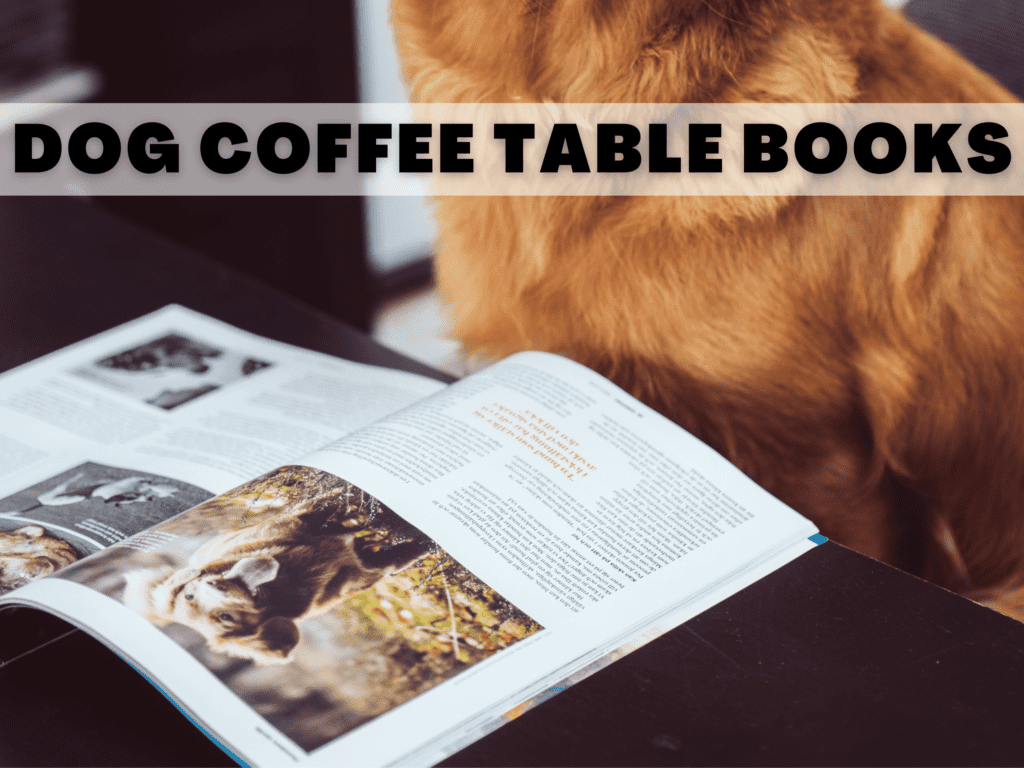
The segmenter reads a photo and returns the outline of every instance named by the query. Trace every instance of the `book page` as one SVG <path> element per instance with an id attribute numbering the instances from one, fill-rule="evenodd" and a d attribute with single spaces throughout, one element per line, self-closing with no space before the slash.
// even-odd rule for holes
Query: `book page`
<path id="1" fill-rule="evenodd" d="M 486 676 L 482 671 L 410 704 L 364 728 L 335 748 L 317 754 L 326 764 L 361 747 L 370 750 L 385 729 L 410 727 L 434 706 L 458 711 L 467 697 L 479 705 L 489 697 L 549 670 L 554 679 L 589 663 L 647 628 L 672 626 L 696 614 L 699 601 L 714 592 L 718 600 L 742 587 L 741 573 L 787 549 L 790 557 L 808 549 L 807 538 L 817 532 L 812 524 L 753 483 L 717 453 L 597 374 L 561 357 L 523 352 L 454 385 L 443 393 L 317 452 L 305 461 L 371 491 L 416 526 L 440 540 L 453 558 L 544 627 Z"/>
<path id="2" fill-rule="evenodd" d="M 511 709 L 590 666 L 610 651 L 686 619 L 808 548 L 814 526 L 760 489 L 719 455 L 593 372 L 555 356 L 525 352 L 341 439 L 303 460 L 249 481 L 148 532 L 19 591 L 19 600 L 48 607 L 94 631 L 169 691 L 193 719 L 248 763 L 362 765 L 433 761 Z"/>
<path id="3" fill-rule="evenodd" d="M 304 460 L 370 490 L 425 531 L 444 525 L 448 545 L 484 575 L 513 576 L 518 596 L 538 607 L 542 623 L 576 615 L 671 564 L 717 562 L 745 562 L 776 539 L 788 541 L 793 527 L 815 533 L 810 523 L 753 483 L 716 452 L 594 372 L 558 356 L 532 352 L 516 355 L 449 387 L 446 391 L 313 453 Z"/>
<path id="4" fill-rule="evenodd" d="M 261 338 L 181 307 L 172 306 L 0 375 L 0 558 L 0 594 L 141 532 L 245 480 L 280 465 L 443 388 L 443 383 L 412 374 L 349 362 Z"/>

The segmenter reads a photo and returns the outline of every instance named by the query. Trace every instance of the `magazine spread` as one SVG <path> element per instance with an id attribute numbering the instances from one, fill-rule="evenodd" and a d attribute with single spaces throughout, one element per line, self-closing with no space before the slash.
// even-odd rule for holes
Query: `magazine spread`
<path id="1" fill-rule="evenodd" d="M 427 764 L 442 758 L 559 689 L 718 602 L 813 547 L 814 526 L 753 483 L 718 454 L 599 375 L 563 357 L 523 352 L 447 387 L 420 377 L 345 363 L 254 337 L 179 308 L 171 308 L 0 377 L 3 435 L 24 463 L 0 476 L 1 521 L 15 548 L 48 537 L 75 549 L 76 558 L 50 557 L 54 577 L 23 581 L 0 602 L 45 608 L 92 632 L 172 697 L 179 707 L 240 762 L 258 765 L 293 763 L 333 765 Z M 162 382 L 143 380 L 145 370 L 169 368 Z M 23 421 L 8 429 L 7 410 Z"/>
<path id="2" fill-rule="evenodd" d="M 8 540 L 20 529 L 20 538 L 50 553 L 61 565 L 117 543 L 252 477 L 289 461 L 444 387 L 440 382 L 403 372 L 352 363 L 252 335 L 182 307 L 173 306 L 0 375 L 0 535 Z M 0 594 L 18 583 L 30 574 L 14 575 L 6 567 L 0 579 Z"/>

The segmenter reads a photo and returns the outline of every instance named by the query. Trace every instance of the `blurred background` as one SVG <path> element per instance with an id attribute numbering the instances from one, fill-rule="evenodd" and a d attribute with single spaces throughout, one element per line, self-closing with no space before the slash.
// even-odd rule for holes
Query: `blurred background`
<path id="1" fill-rule="evenodd" d="M 405 102 L 386 0 L 343 0 L 289 4 L 267 0 L 155 3 L 120 0 L 4 0 L 0 5 L 0 96 L 4 101 L 183 102 Z M 229 265 L 364 330 L 371 330 L 376 311 L 431 283 L 430 255 L 434 229 L 425 199 L 412 181 L 412 197 L 322 198 L 96 198 L 90 202 Z M 422 317 L 413 325 L 422 330 Z"/>
<path id="2" fill-rule="evenodd" d="M 388 0 L 339 0 L 286 3 L 265 0 L 157 3 L 115 0 L 1 0 L 0 5 L 0 97 L 6 101 L 185 102 L 399 102 L 406 100 L 391 32 Z M 379 340 L 426 362 L 460 374 L 457 345 L 445 339 L 445 316 L 431 285 L 431 246 L 435 229 L 422 189 L 410 180 L 410 197 L 319 198 L 98 198 L 91 202 L 222 262 L 364 330 L 372 330 Z M 884 0 L 958 48 L 1018 94 L 1023 92 L 1024 2 L 1010 0 Z"/>

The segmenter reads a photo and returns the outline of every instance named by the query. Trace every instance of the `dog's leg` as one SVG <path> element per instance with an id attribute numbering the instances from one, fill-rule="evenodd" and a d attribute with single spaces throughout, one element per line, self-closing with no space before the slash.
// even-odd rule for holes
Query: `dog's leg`
<path id="1" fill-rule="evenodd" d="M 922 569 L 922 539 L 926 532 L 925 509 L 922 500 L 902 484 L 873 458 L 869 444 L 858 444 L 831 454 L 813 470 L 804 474 L 794 473 L 771 489 L 774 494 L 812 520 L 823 534 L 840 544 L 872 558 L 916 574 Z"/>
<path id="2" fill-rule="evenodd" d="M 935 501 L 929 508 L 930 542 L 923 577 L 1011 615 L 1019 615 L 1024 588 L 1024 482 L 1019 466 L 1008 466 L 996 451 L 986 451 L 976 445 L 965 445 L 962 457 L 952 459 L 959 467 L 951 467 L 948 456 L 938 456 L 928 469 L 945 467 L 949 470 L 944 477 L 920 473 L 932 487 Z M 1024 457 L 1008 452 L 1011 461 L 1024 463 Z M 978 459 L 983 456 L 988 459 L 985 466 Z"/>
<path id="3" fill-rule="evenodd" d="M 926 547 L 921 576 L 974 599 L 1009 606 L 1012 594 L 1024 587 L 1024 247 L 1024 222 L 1019 201 L 1009 198 L 909 198 L 899 201 L 895 240 L 887 274 L 863 264 L 863 309 L 855 318 L 857 386 L 876 448 L 888 467 L 925 501 Z"/>
<path id="4" fill-rule="evenodd" d="M 1005 615 L 1024 623 L 1024 587 L 1016 589 L 1004 592 L 996 597 L 988 600 L 982 599 L 978 601 L 982 604 Z"/>

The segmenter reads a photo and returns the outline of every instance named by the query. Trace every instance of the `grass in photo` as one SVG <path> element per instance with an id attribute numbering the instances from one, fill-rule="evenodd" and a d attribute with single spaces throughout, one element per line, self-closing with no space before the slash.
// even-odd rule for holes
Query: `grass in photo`
<path id="1" fill-rule="evenodd" d="M 284 467 L 211 500 L 154 530 L 162 543 L 146 551 L 122 546 L 65 571 L 66 577 L 114 597 L 158 626 L 218 676 L 236 694 L 306 751 L 311 751 L 539 631 L 542 627 L 471 573 L 432 540 L 370 494 L 335 476 L 309 467 Z"/>

